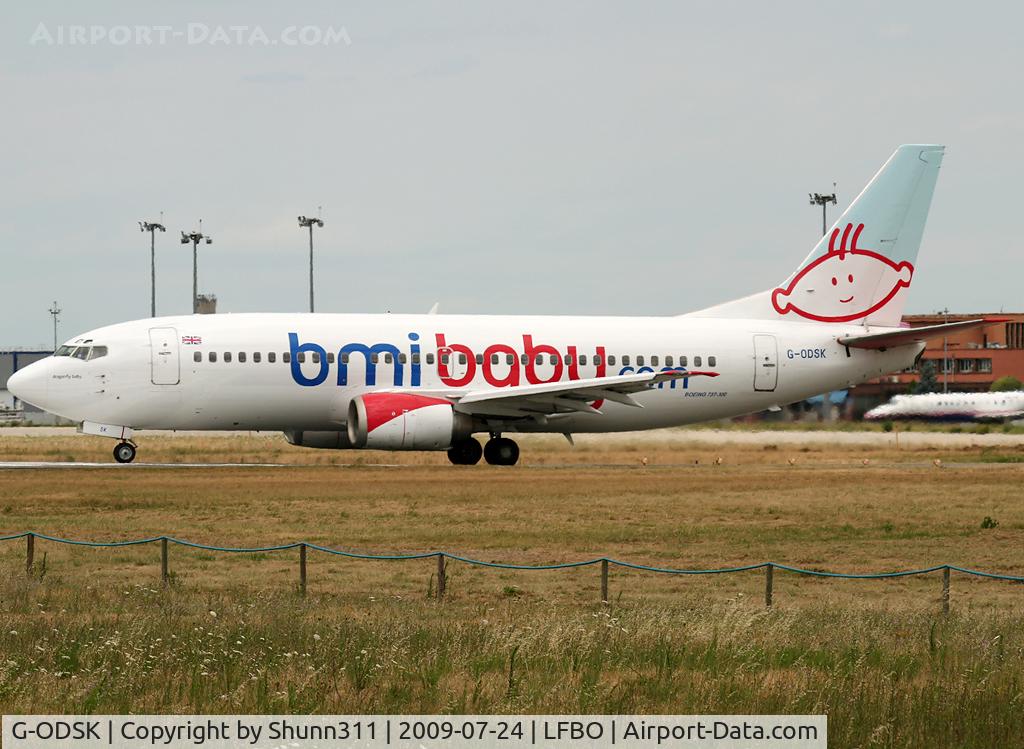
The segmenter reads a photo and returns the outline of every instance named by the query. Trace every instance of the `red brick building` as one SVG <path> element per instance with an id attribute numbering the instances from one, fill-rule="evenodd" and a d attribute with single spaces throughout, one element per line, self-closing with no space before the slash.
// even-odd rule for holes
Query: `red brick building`
<path id="1" fill-rule="evenodd" d="M 1024 313 L 941 314 L 909 315 L 903 317 L 904 322 L 916 327 L 983 318 L 999 319 L 999 322 L 933 339 L 928 342 L 926 349 L 917 367 L 876 379 L 851 389 L 850 394 L 855 403 L 854 410 L 859 413 L 900 393 L 906 393 L 920 378 L 920 369 L 927 360 L 933 362 L 940 387 L 945 385 L 949 391 L 987 391 L 995 380 L 1008 374 L 1024 381 Z"/>

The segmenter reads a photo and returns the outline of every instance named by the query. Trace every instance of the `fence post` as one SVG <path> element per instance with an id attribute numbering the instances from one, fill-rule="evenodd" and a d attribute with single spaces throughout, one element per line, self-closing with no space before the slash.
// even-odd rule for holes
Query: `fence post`
<path id="1" fill-rule="evenodd" d="M 170 581 L 169 576 L 169 564 L 168 541 L 167 537 L 163 536 L 161 539 L 161 572 L 162 584 L 166 587 L 168 586 Z"/>
<path id="2" fill-rule="evenodd" d="M 300 595 L 304 597 L 306 595 L 307 583 L 307 545 L 304 543 L 299 543 L 299 579 Z"/>
<path id="3" fill-rule="evenodd" d="M 34 564 L 34 547 L 35 533 L 29 532 L 26 536 L 26 575 L 31 576 L 33 572 Z"/>
<path id="4" fill-rule="evenodd" d="M 439 552 L 437 556 L 437 599 L 441 600 L 444 598 L 446 586 L 446 558 L 444 553 Z"/>
<path id="5" fill-rule="evenodd" d="M 765 605 L 767 608 L 771 608 L 773 603 L 773 571 L 774 567 L 773 563 L 770 562 L 765 565 Z"/>
<path id="6" fill-rule="evenodd" d="M 950 607 L 950 568 L 948 565 L 943 567 L 942 598 L 943 614 L 948 616 Z"/>
<path id="7" fill-rule="evenodd" d="M 609 563 L 607 559 L 602 559 L 601 564 L 601 600 L 604 604 L 609 602 L 608 580 L 609 570 Z"/>

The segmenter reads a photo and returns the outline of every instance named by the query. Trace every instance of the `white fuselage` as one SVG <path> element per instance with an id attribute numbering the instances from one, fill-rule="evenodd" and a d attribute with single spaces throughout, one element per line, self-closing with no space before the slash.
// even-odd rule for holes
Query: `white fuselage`
<path id="1" fill-rule="evenodd" d="M 514 419 L 485 428 L 498 431 L 599 432 L 656 428 L 728 417 L 779 406 L 908 367 L 924 347 L 919 343 L 883 350 L 846 349 L 836 338 L 866 331 L 861 325 L 690 317 L 585 317 L 315 314 L 230 314 L 168 317 L 141 320 L 99 328 L 69 341 L 67 346 L 106 346 L 106 354 L 87 361 L 68 355 L 50 357 L 19 372 L 16 391 L 20 398 L 71 420 L 143 429 L 322 431 L 344 430 L 350 400 L 366 392 L 393 390 L 436 396 L 506 388 L 533 382 L 564 381 L 680 367 L 716 371 L 717 377 L 696 377 L 661 384 L 635 396 L 644 409 L 607 401 L 595 413 L 570 413 L 535 419 Z M 322 358 L 307 349 L 300 363 L 296 351 L 310 343 L 326 352 Z"/>

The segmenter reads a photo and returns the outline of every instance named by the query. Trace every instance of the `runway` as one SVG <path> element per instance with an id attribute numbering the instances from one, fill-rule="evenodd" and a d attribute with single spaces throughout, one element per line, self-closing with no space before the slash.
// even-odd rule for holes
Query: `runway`
<path id="1" fill-rule="evenodd" d="M 575 441 L 581 446 L 604 444 L 705 445 L 756 445 L 773 444 L 781 446 L 802 445 L 861 446 L 881 448 L 931 448 L 1010 447 L 1024 446 L 1024 435 L 1003 433 L 995 431 L 983 434 L 965 430 L 961 432 L 918 430 L 875 431 L 810 429 L 756 429 L 693 427 L 681 427 L 645 431 L 574 435 Z M 261 437 L 270 440 L 282 439 L 280 432 L 143 430 L 135 432 L 135 437 L 141 444 L 147 439 L 203 437 L 213 438 Z M 77 435 L 75 427 L 0 427 L 0 437 L 64 437 Z M 563 438 L 559 435 L 520 433 L 515 438 L 520 441 Z"/>

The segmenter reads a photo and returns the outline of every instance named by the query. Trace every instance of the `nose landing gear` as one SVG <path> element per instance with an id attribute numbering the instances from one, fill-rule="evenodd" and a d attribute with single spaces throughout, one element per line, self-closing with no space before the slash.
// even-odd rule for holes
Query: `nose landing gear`
<path id="1" fill-rule="evenodd" d="M 130 442 L 124 441 L 118 443 L 114 448 L 113 453 L 114 459 L 119 463 L 125 464 L 130 463 L 136 458 L 136 447 Z"/>

